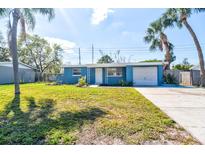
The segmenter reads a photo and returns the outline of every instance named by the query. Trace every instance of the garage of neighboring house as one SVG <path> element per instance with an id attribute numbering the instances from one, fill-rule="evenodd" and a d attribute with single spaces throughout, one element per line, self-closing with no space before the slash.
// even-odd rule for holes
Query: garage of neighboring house
<path id="1" fill-rule="evenodd" d="M 35 82 L 36 76 L 36 69 L 30 66 L 23 63 L 19 63 L 19 79 L 21 83 L 26 83 Z M 13 70 L 13 66 L 12 62 L 0 62 L 0 84 L 9 84 L 14 82 Z"/>

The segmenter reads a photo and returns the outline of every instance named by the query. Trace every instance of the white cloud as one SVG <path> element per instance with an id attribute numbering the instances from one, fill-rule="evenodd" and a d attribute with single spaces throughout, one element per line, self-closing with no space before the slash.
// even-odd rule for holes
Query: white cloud
<path id="1" fill-rule="evenodd" d="M 74 42 L 62 39 L 53 37 L 44 37 L 44 39 L 45 39 L 51 44 L 57 44 L 61 45 L 61 46 L 63 49 L 63 63 L 65 64 L 69 64 L 71 60 L 71 55 L 74 55 L 75 53 L 75 52 L 74 48 L 76 47 L 76 43 Z"/>
<path id="2" fill-rule="evenodd" d="M 94 9 L 93 10 L 93 14 L 92 15 L 91 22 L 93 25 L 97 25 L 101 22 L 105 20 L 108 16 L 109 15 L 107 14 L 114 13 L 114 10 L 106 8 L 96 8 Z"/>
<path id="3" fill-rule="evenodd" d="M 58 38 L 50 37 L 44 37 L 44 39 L 45 39 L 51 44 L 59 44 L 63 49 L 65 53 L 72 53 L 75 51 L 72 49 L 76 47 L 76 43 L 75 43 L 71 41 L 66 40 Z"/>

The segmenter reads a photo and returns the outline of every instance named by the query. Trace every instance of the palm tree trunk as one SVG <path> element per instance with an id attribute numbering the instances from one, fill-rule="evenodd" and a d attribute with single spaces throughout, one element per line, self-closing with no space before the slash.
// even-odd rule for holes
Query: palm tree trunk
<path id="1" fill-rule="evenodd" d="M 164 66 L 164 70 L 168 70 L 167 69 L 169 70 L 170 68 L 171 58 L 170 53 L 170 49 L 168 43 L 167 37 L 166 34 L 165 35 L 162 31 L 160 34 L 160 39 L 163 44 L 163 45 L 165 48 L 166 53 L 165 54 L 165 61 L 169 63 Z"/>
<path id="2" fill-rule="evenodd" d="M 9 43 L 10 43 L 9 47 L 11 52 L 13 65 L 14 80 L 15 90 L 15 95 L 18 94 L 20 94 L 19 79 L 18 62 L 17 44 L 17 28 L 19 17 L 19 9 L 14 9 L 12 13 L 12 25 L 10 30 Z"/>
<path id="3" fill-rule="evenodd" d="M 200 44 L 196 35 L 192 28 L 187 21 L 188 20 L 183 20 L 183 23 L 186 27 L 190 33 L 193 39 L 198 52 L 199 61 L 200 65 L 201 81 L 200 85 L 201 87 L 205 87 L 205 74 L 204 63 L 204 59 L 202 50 Z"/>
<path id="4" fill-rule="evenodd" d="M 168 63 L 165 68 L 165 69 L 169 70 L 170 68 L 171 59 L 170 52 L 168 45 L 168 44 L 166 41 L 164 44 L 166 52 L 165 57 L 165 58 Z"/>

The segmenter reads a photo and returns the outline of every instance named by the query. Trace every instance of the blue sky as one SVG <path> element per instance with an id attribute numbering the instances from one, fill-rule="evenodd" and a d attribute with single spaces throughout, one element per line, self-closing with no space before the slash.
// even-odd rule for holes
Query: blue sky
<path id="1" fill-rule="evenodd" d="M 101 49 L 104 54 L 110 54 L 113 58 L 117 50 L 120 50 L 120 56 L 124 57 L 125 61 L 139 61 L 147 59 L 164 59 L 164 53 L 160 52 L 151 52 L 147 49 L 149 45 L 144 43 L 143 39 L 147 26 L 148 28 L 149 23 L 158 18 L 163 13 L 165 9 L 55 9 L 56 13 L 55 19 L 49 23 L 44 17 L 38 15 L 36 21 L 37 23 L 35 29 L 32 33 L 37 34 L 47 39 L 51 42 L 56 42 L 61 44 L 65 50 L 63 56 L 64 63 L 78 64 L 78 48 L 81 48 L 82 63 L 91 63 L 91 46 L 93 42 L 95 53 L 95 63 L 100 56 L 99 49 Z M 184 58 L 188 58 L 189 61 L 194 64 L 198 64 L 198 58 L 196 50 L 191 37 L 187 30 L 184 28 L 180 29 L 174 28 L 165 31 L 169 39 L 175 46 L 174 54 L 176 55 L 177 59 L 174 63 L 180 63 Z M 205 21 L 204 23 L 205 12 L 200 14 L 194 15 L 189 19 L 189 22 L 195 31 L 204 49 L 205 45 Z M 0 20 L 1 31 L 5 31 L 5 20 Z"/>

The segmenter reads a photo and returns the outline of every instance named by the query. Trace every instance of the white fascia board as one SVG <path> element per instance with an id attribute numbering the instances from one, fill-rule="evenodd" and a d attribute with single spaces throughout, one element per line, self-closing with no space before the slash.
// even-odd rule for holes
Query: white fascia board
<path id="1" fill-rule="evenodd" d="M 93 64 L 77 65 L 65 65 L 63 66 L 64 68 L 81 67 L 95 68 L 98 67 L 119 67 L 134 66 L 155 66 L 167 64 L 169 63 L 165 62 L 139 62 L 137 63 L 117 63 L 101 64 Z"/>

